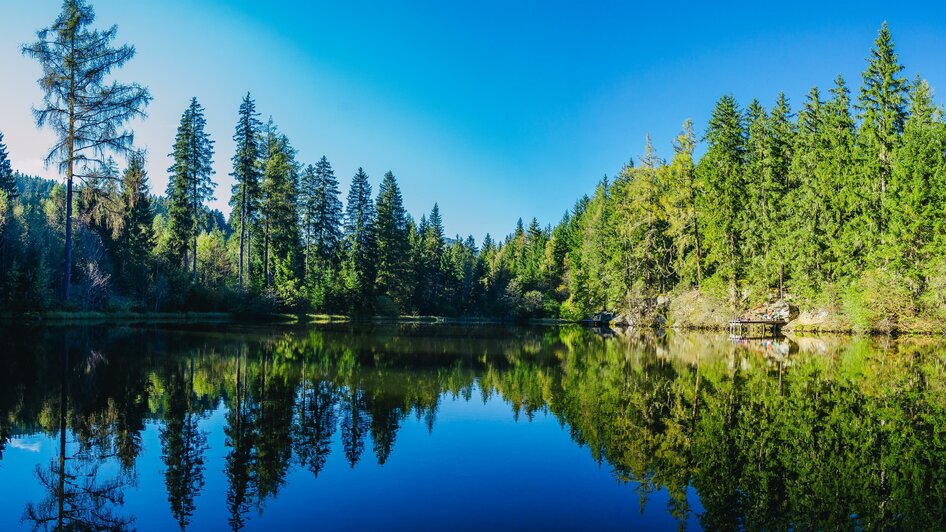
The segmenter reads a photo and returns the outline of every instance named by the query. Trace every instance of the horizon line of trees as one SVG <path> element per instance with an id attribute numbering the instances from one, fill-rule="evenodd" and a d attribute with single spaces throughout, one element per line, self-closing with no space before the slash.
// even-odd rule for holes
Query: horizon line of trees
<path id="1" fill-rule="evenodd" d="M 214 194 L 213 147 L 201 105 L 195 97 L 183 114 L 170 154 L 169 185 L 163 198 L 151 195 L 142 153 L 134 150 L 132 134 L 120 126 L 141 115 L 151 96 L 143 86 L 108 83 L 104 76 L 134 56 L 133 46 L 109 48 L 117 30 L 91 30 L 94 13 L 84 0 L 65 0 L 62 16 L 23 51 L 44 66 L 45 105 L 36 111 L 38 125 L 51 127 L 60 139 L 48 156 L 67 175 L 65 188 L 14 177 L 0 136 L 0 306 L 13 310 L 40 310 L 48 307 L 170 309 L 278 309 L 355 313 L 473 315 L 582 318 L 601 309 L 648 312 L 663 294 L 693 290 L 739 308 L 788 295 L 805 304 L 844 311 L 853 321 L 868 323 L 920 315 L 946 315 L 946 182 L 946 126 L 929 84 L 918 76 L 911 82 L 903 75 L 886 22 L 879 30 L 856 99 L 840 75 L 827 93 L 813 87 L 796 113 L 783 93 L 770 110 L 754 99 L 743 109 L 730 94 L 719 99 L 702 137 L 685 121 L 669 162 L 655 153 L 648 137 L 645 154 L 612 178 L 604 177 L 590 196 L 581 197 L 554 227 L 520 223 L 503 240 L 446 237 L 438 204 L 417 221 L 406 211 L 396 177 L 388 170 L 374 195 L 368 175 L 359 167 L 344 202 L 328 158 L 306 165 L 271 118 L 263 125 L 250 94 L 244 97 L 237 114 L 229 219 L 207 207 Z M 103 102 L 101 108 L 62 113 L 71 96 Z M 107 152 L 128 156 L 128 167 L 120 174 Z M 62 82 L 77 74 L 89 80 L 85 86 Z M 80 285 L 77 295 L 69 292 L 73 270 Z M 693 154 L 699 141 L 708 148 L 698 161 Z"/>

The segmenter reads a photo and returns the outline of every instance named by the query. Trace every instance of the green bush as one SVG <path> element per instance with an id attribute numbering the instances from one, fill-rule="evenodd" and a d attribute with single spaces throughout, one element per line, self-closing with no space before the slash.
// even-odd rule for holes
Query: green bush
<path id="1" fill-rule="evenodd" d="M 885 268 L 866 270 L 848 287 L 843 296 L 843 310 L 856 330 L 892 332 L 901 329 L 906 319 L 916 316 L 916 309 L 913 302 L 916 290 L 913 282 L 904 276 Z"/>

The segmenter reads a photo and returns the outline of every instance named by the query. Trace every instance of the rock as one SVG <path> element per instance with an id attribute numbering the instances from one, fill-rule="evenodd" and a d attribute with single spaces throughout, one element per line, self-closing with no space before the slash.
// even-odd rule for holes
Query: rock
<path id="1" fill-rule="evenodd" d="M 789 322 L 799 317 L 799 311 L 798 307 L 782 299 L 755 308 L 742 314 L 740 318 L 744 320 L 783 320 Z"/>
<path id="2" fill-rule="evenodd" d="M 624 314 L 618 314 L 611 320 L 611 324 L 615 326 L 627 326 L 631 325 L 631 321 L 628 315 Z"/>

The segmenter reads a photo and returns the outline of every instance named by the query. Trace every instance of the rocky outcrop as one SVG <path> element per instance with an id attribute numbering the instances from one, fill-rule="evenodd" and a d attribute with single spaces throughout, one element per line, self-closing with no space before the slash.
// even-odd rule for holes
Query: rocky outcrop
<path id="1" fill-rule="evenodd" d="M 739 318 L 743 320 L 783 320 L 789 323 L 799 317 L 799 308 L 783 299 L 779 299 L 754 308 L 741 314 Z"/>

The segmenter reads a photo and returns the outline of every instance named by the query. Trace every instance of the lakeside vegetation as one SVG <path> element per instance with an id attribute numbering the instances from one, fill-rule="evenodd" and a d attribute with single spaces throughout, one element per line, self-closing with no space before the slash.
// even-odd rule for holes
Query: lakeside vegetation
<path id="1" fill-rule="evenodd" d="M 65 0 L 61 16 L 22 51 L 41 65 L 44 101 L 36 108 L 37 124 L 57 134 L 47 162 L 60 170 L 65 185 L 15 173 L 0 134 L 0 312 L 32 312 L 48 310 L 289 312 L 581 319 L 604 309 L 632 316 L 637 323 L 674 322 L 673 302 L 730 314 L 772 299 L 788 298 L 805 310 L 826 313 L 833 328 L 875 330 L 931 329 L 946 313 L 946 125 L 929 86 L 920 76 L 908 77 L 897 58 L 890 31 L 884 23 L 872 47 L 860 86 L 852 90 L 840 75 L 827 91 L 813 87 L 795 111 L 782 93 L 770 110 L 754 99 L 743 108 L 729 94 L 720 98 L 705 129 L 684 123 L 669 161 L 658 156 L 648 139 L 645 153 L 599 183 L 554 225 L 520 221 L 509 235 L 499 238 L 447 237 L 437 204 L 417 220 L 406 212 L 395 173 L 386 171 L 374 195 L 370 176 L 358 168 L 345 201 L 328 157 L 306 165 L 271 117 L 264 125 L 248 93 L 236 113 L 229 216 L 207 207 L 214 194 L 214 140 L 206 133 L 203 107 L 195 97 L 183 112 L 175 139 L 169 139 L 169 186 L 161 197 L 149 189 L 144 153 L 136 150 L 127 122 L 142 117 L 151 96 L 143 86 L 113 82 L 109 76 L 135 56 L 133 46 L 112 47 L 118 29 L 95 30 L 93 10 L 87 1 Z M 701 141 L 706 153 L 694 156 Z M 695 325 L 710 323 L 696 315 Z"/>

